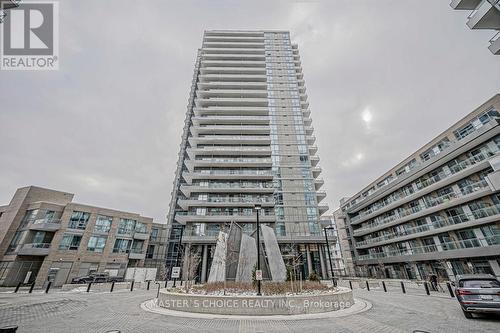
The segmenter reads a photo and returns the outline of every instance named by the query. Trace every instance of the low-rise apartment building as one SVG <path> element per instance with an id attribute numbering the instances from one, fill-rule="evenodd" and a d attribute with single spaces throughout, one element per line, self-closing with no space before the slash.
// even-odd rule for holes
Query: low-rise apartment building
<path id="1" fill-rule="evenodd" d="M 348 229 L 346 237 L 350 243 L 357 274 L 363 276 L 424 279 L 431 273 L 453 280 L 457 274 L 472 273 L 489 273 L 500 276 L 500 234 L 499 230 L 500 212 L 500 93 L 485 103 L 352 197 L 342 202 L 339 216 L 345 223 Z"/>
<path id="2" fill-rule="evenodd" d="M 70 283 L 73 277 L 87 275 L 94 272 L 108 272 L 110 276 L 124 276 L 127 267 L 143 267 L 153 219 L 137 214 L 86 205 L 72 202 L 74 194 L 32 186 L 17 189 L 9 205 L 0 206 L 0 286 L 14 286 L 20 282 L 29 283 L 35 282 L 35 286 L 42 286 L 48 281 L 52 281 L 54 286 Z"/>

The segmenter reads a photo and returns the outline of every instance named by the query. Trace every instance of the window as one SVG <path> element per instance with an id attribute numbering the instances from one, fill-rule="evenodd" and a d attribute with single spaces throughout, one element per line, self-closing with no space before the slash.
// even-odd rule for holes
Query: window
<path id="1" fill-rule="evenodd" d="M 128 253 L 130 249 L 131 241 L 132 240 L 126 239 L 116 239 L 113 249 L 113 253 Z"/>
<path id="2" fill-rule="evenodd" d="M 135 240 L 133 243 L 130 251 L 133 253 L 142 253 L 142 249 L 144 244 L 144 241 L 142 240 Z"/>
<path id="3" fill-rule="evenodd" d="M 470 288 L 500 288 L 500 284 L 497 280 L 491 279 L 485 279 L 481 280 L 477 279 L 478 280 L 461 280 L 459 284 L 461 286 L 459 287 Z"/>
<path id="4" fill-rule="evenodd" d="M 63 237 L 59 246 L 59 250 L 77 250 L 80 244 L 82 236 L 81 235 L 65 234 Z"/>
<path id="5" fill-rule="evenodd" d="M 82 212 L 78 211 L 74 211 L 71 216 L 69 221 L 68 228 L 73 229 L 77 229 L 84 230 L 86 227 L 90 214 L 91 213 Z"/>
<path id="6" fill-rule="evenodd" d="M 25 216 L 24 216 L 22 221 L 20 227 L 21 228 L 25 227 L 29 222 L 35 219 L 38 213 L 38 209 L 33 209 L 35 210 L 27 210 Z"/>
<path id="7" fill-rule="evenodd" d="M 88 243 L 87 250 L 88 251 L 102 253 L 106 244 L 107 236 L 91 236 Z"/>
<path id="8" fill-rule="evenodd" d="M 147 227 L 144 223 L 138 222 L 136 222 L 135 227 L 135 232 L 140 233 L 147 233 Z"/>
<path id="9" fill-rule="evenodd" d="M 96 220 L 95 231 L 96 232 L 108 233 L 111 227 L 112 221 L 112 217 L 99 215 Z"/>
<path id="10" fill-rule="evenodd" d="M 21 240 L 26 232 L 27 231 L 16 231 L 9 246 L 7 250 L 7 253 L 12 252 L 16 252 L 16 251 Z"/>
<path id="11" fill-rule="evenodd" d="M 146 254 L 146 258 L 148 259 L 152 259 L 154 255 L 155 246 L 153 245 L 148 245 L 148 246 Z"/>
<path id="12" fill-rule="evenodd" d="M 153 228 L 151 229 L 150 240 L 152 241 L 156 241 L 157 239 L 159 230 L 157 228 Z"/>
<path id="13" fill-rule="evenodd" d="M 122 219 L 124 218 L 120 219 L 119 227 L 117 233 L 120 234 L 131 235 L 135 229 L 136 220 L 128 219 Z"/>

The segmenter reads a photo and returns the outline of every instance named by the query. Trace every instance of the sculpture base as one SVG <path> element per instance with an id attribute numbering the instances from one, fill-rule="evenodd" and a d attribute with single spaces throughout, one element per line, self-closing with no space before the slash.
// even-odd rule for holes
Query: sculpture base
<path id="1" fill-rule="evenodd" d="M 308 314 L 330 312 L 345 309 L 351 307 L 354 303 L 352 291 L 346 288 L 337 288 L 339 290 L 317 294 L 284 295 L 272 296 L 249 296 L 245 295 L 237 296 L 220 296 L 174 293 L 165 290 L 161 290 L 156 304 L 160 307 L 176 311 L 196 313 L 232 315 L 261 316 L 278 315 L 293 315 Z"/>

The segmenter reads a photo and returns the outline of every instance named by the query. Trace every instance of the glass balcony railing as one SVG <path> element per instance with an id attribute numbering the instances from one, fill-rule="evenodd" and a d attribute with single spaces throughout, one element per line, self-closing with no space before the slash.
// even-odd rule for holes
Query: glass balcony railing
<path id="1" fill-rule="evenodd" d="M 404 249 L 375 253 L 367 254 L 358 256 L 358 260 L 364 260 L 375 259 L 398 256 L 416 255 L 417 254 L 432 253 L 440 251 L 439 247 L 441 247 L 442 251 L 482 247 L 485 242 L 488 246 L 495 245 L 500 245 L 500 235 L 496 235 L 491 237 L 481 238 L 482 239 L 477 238 L 447 242 L 443 242 L 439 244 L 434 244 Z"/>
<path id="2" fill-rule="evenodd" d="M 229 175 L 227 176 L 234 175 L 247 175 L 268 176 L 272 176 L 272 171 L 270 170 L 247 170 L 241 169 L 243 170 L 216 170 L 200 171 L 192 173 L 192 175 L 201 175 L 199 176 L 208 175 Z"/>
<path id="3" fill-rule="evenodd" d="M 217 162 L 234 162 L 238 163 L 242 162 L 247 163 L 269 163 L 273 161 L 269 158 L 214 158 L 202 157 L 198 157 L 193 161 L 203 161 L 216 163 Z"/>
<path id="4" fill-rule="evenodd" d="M 247 184 L 243 183 L 210 183 L 206 186 L 204 186 L 200 184 L 193 184 L 193 186 L 197 186 L 209 188 L 253 188 L 257 189 L 268 188 L 272 188 L 274 187 L 272 183 L 266 184 L 255 184 L 251 183 Z"/>
<path id="5" fill-rule="evenodd" d="M 258 198 L 236 197 L 213 197 L 205 200 L 197 198 L 183 199 L 180 200 L 191 200 L 199 202 L 223 203 L 274 203 L 274 198 Z"/>
<path id="6" fill-rule="evenodd" d="M 49 243 L 28 243 L 22 245 L 22 249 L 46 249 L 50 248 L 51 244 Z"/>
<path id="7" fill-rule="evenodd" d="M 364 228 L 357 229 L 353 232 L 362 232 L 378 226 L 384 225 L 397 220 L 420 212 L 423 210 L 434 207 L 441 204 L 445 203 L 465 195 L 470 194 L 488 187 L 488 183 L 484 180 L 479 181 L 461 188 L 461 192 L 459 193 L 452 192 L 439 197 L 430 197 L 424 198 L 425 204 L 421 204 L 417 206 L 398 211 L 398 212 L 384 218 L 377 219 L 363 227 Z"/>
<path id="8" fill-rule="evenodd" d="M 192 212 L 186 212 L 186 214 L 177 214 L 180 215 L 202 218 L 205 217 L 231 216 L 236 218 L 240 217 L 244 218 L 253 217 L 255 218 L 255 213 L 253 209 L 249 209 L 248 213 L 243 211 L 236 212 L 230 211 L 212 212 L 198 213 L 194 211 Z M 271 216 L 274 217 L 275 215 L 274 210 L 266 212 L 267 211 L 261 210 L 260 214 L 259 212 L 260 217 L 267 217 Z"/>
<path id="9" fill-rule="evenodd" d="M 493 156 L 499 152 L 497 151 L 491 152 L 481 153 L 460 162 L 452 166 L 449 166 L 449 172 L 442 171 L 434 176 L 422 181 L 414 182 L 416 186 L 417 190 L 411 191 L 402 191 L 396 192 L 388 197 L 385 198 L 384 201 L 374 205 L 370 208 L 360 212 L 357 216 L 351 218 L 351 222 L 355 222 L 366 216 L 371 214 L 397 201 L 401 200 L 422 190 L 429 186 L 447 178 L 459 172 L 469 168 Z"/>
<path id="10" fill-rule="evenodd" d="M 404 229 L 404 231 L 390 233 L 380 236 L 356 242 L 357 246 L 362 246 L 376 243 L 418 233 L 458 224 L 474 220 L 497 215 L 500 215 L 500 205 L 496 205 L 489 207 L 472 211 L 470 213 L 466 213 L 450 217 L 434 216 L 434 221 L 430 224 L 422 225 Z"/>

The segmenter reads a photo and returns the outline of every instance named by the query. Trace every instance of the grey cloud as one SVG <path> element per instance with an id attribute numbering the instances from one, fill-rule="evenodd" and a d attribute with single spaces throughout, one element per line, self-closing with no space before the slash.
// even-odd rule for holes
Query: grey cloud
<path id="1" fill-rule="evenodd" d="M 288 29 L 299 45 L 330 207 L 336 207 L 340 198 L 355 192 L 498 91 L 500 86 L 500 61 L 486 49 L 491 32 L 471 31 L 465 26 L 466 13 L 451 10 L 447 1 L 372 1 L 135 1 L 68 0 L 61 3 L 60 16 L 61 69 L 57 72 L 0 72 L 0 85 L 3 97 L 0 107 L 0 186 L 0 202 L 6 204 L 17 187 L 32 184 L 74 192 L 80 202 L 139 212 L 162 222 L 167 211 L 196 52 L 204 29 Z M 367 129 L 360 115 L 369 106 L 374 118 Z"/>

